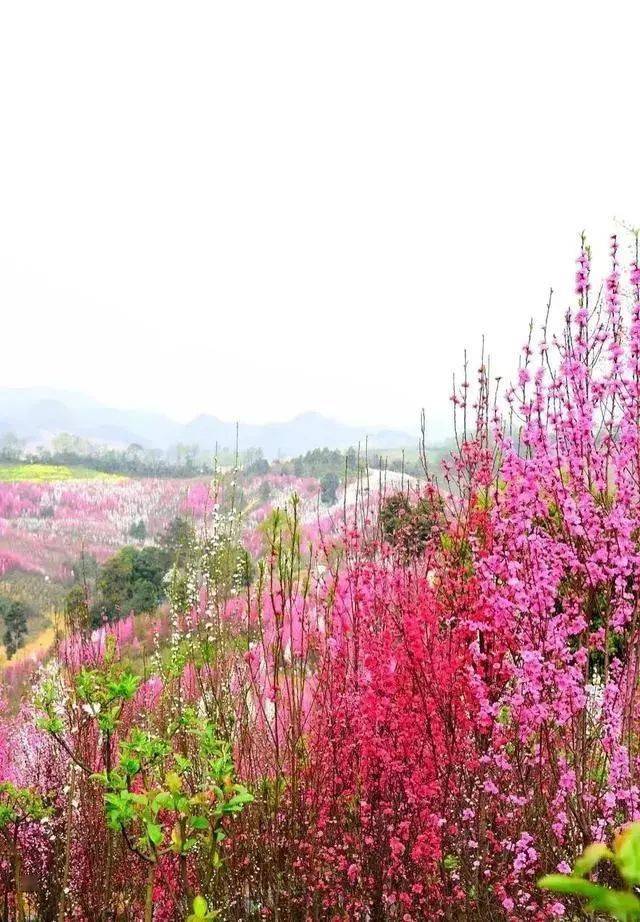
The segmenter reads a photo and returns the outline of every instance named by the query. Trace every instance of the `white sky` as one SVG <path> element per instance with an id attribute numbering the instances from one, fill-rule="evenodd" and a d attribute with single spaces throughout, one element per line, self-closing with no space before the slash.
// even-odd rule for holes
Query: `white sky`
<path id="1" fill-rule="evenodd" d="M 558 313 L 571 295 L 578 233 L 585 226 L 597 251 L 604 255 L 614 216 L 640 224 L 640 85 L 638 69 L 639 3 L 353 2 L 90 2 L 8 0 L 0 5 L 0 301 L 3 316 L 0 385 L 42 384 L 80 389 L 113 405 L 160 409 L 181 420 L 203 411 L 248 422 L 281 419 L 312 408 L 346 421 L 414 426 L 422 404 L 434 421 L 447 418 L 450 377 L 467 346 L 477 354 L 482 332 L 500 371 L 511 372 L 530 316 L 542 317 L 549 284 L 559 290 Z"/>

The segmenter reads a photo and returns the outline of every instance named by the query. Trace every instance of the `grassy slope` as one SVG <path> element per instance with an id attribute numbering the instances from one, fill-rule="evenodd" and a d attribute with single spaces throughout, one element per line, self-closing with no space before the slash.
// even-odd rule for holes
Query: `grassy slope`
<path id="1" fill-rule="evenodd" d="M 21 464 L 1 463 L 0 468 L 0 482 L 19 482 L 23 481 L 48 482 L 89 479 L 118 480 L 123 479 L 122 475 L 105 473 L 84 467 L 74 467 L 63 465 L 29 464 Z"/>
<path id="2" fill-rule="evenodd" d="M 36 612 L 29 620 L 27 642 L 17 653 L 15 659 L 20 659 L 42 649 L 46 649 L 52 642 L 54 633 L 53 626 L 54 613 L 62 607 L 66 588 L 61 584 L 48 580 L 40 574 L 12 571 L 0 579 L 0 593 L 14 599 L 22 601 L 31 606 Z M 0 667 L 6 660 L 4 648 L 1 642 L 4 625 L 0 618 Z"/>
<path id="3" fill-rule="evenodd" d="M 34 607 L 38 613 L 30 622 L 27 645 L 19 651 L 17 659 L 43 647 L 48 647 L 54 633 L 51 624 L 53 613 L 62 603 L 65 591 L 63 587 L 39 575 L 13 572 L 0 580 L 0 592 L 26 602 Z M 45 483 L 63 481 L 97 479 L 116 481 L 124 479 L 121 475 L 104 473 L 87 468 L 62 465 L 0 463 L 0 482 L 17 483 L 23 481 Z M 5 659 L 3 646 L 0 641 L 0 665 Z M 5 629 L 0 620 L 0 631 Z"/>

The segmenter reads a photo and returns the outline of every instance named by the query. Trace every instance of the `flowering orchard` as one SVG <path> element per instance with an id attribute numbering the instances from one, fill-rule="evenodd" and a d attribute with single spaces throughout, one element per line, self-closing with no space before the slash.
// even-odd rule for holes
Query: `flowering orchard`
<path id="1" fill-rule="evenodd" d="M 51 579 L 65 581 L 71 577 L 71 567 L 83 554 L 95 556 L 100 562 L 131 540 L 131 528 L 142 520 L 147 535 L 152 540 L 158 536 L 175 516 L 181 515 L 200 520 L 210 512 L 212 501 L 207 482 L 202 480 L 98 477 L 93 479 L 57 480 L 49 482 L 24 481 L 0 482 L 0 576 L 15 570 L 45 575 Z M 284 503 L 294 490 L 305 499 L 308 515 L 315 507 L 313 500 L 317 498 L 318 486 L 315 480 L 280 476 L 268 478 L 254 478 L 247 487 L 250 506 L 246 517 L 249 524 L 253 524 L 275 504 Z M 264 479 L 273 488 L 272 504 L 261 503 L 257 492 Z"/>
<path id="2" fill-rule="evenodd" d="M 518 378 L 501 407 L 489 397 L 492 387 L 483 367 L 473 388 L 465 381 L 455 395 L 460 439 L 440 478 L 428 477 L 415 497 L 349 505 L 340 528 L 317 525 L 299 500 L 255 514 L 256 541 L 247 543 L 246 525 L 229 504 L 202 502 L 203 523 L 167 576 L 168 610 L 91 632 L 76 623 L 38 670 L 21 702 L 5 701 L 0 736 L 0 881 L 5 917 L 13 919 L 223 920 L 541 920 L 582 918 L 583 908 L 556 879 L 574 866 L 608 884 L 624 864 L 624 847 L 598 846 L 596 860 L 574 864 L 589 842 L 611 842 L 626 823 L 640 818 L 640 268 L 623 257 L 612 239 L 609 272 L 600 291 L 592 285 L 589 250 L 584 243 L 578 262 L 575 306 L 555 334 L 549 323 L 523 350 Z M 237 571 L 233 549 L 244 541 L 254 556 L 252 575 Z M 556 891 L 536 886 L 541 875 L 552 875 Z"/>
<path id="3" fill-rule="evenodd" d="M 44 482 L 0 482 L 0 575 L 14 569 L 44 574 L 53 579 L 65 580 L 71 576 L 71 566 L 84 553 L 103 560 L 128 541 L 131 526 L 143 519 L 148 533 L 153 536 L 162 530 L 171 518 L 184 510 L 194 511 L 202 484 L 186 485 L 184 480 L 160 479 L 97 478 L 88 480 Z"/>

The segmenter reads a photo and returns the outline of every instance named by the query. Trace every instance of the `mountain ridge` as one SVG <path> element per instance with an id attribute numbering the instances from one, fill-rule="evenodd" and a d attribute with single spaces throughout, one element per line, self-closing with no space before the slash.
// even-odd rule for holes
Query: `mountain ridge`
<path id="1" fill-rule="evenodd" d="M 345 449 L 367 440 L 372 448 L 387 449 L 404 447 L 415 443 L 416 437 L 404 431 L 382 427 L 349 425 L 330 418 L 314 410 L 303 412 L 286 421 L 257 424 L 228 422 L 212 414 L 202 413 L 185 423 L 180 423 L 159 412 L 134 409 L 120 409 L 108 406 L 80 392 L 39 387 L 27 388 L 5 388 L 0 388 L 0 436 L 12 433 L 32 447 L 49 445 L 53 438 L 63 432 L 102 444 L 121 448 L 136 442 L 145 448 L 168 450 L 179 443 L 196 444 L 203 450 L 234 448 L 237 436 L 239 449 L 260 448 L 268 459 L 294 456 L 315 448 Z"/>

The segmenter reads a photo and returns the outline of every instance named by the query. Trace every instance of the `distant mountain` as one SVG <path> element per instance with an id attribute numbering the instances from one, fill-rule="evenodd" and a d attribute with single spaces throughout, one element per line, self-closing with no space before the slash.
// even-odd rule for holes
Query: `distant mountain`
<path id="1" fill-rule="evenodd" d="M 169 449 L 179 443 L 194 444 L 205 450 L 233 448 L 236 440 L 236 424 L 223 421 L 212 415 L 201 415 L 183 425 L 159 413 L 115 409 L 105 406 L 81 393 L 47 388 L 0 388 L 0 434 L 12 433 L 27 441 L 29 446 L 48 445 L 55 436 L 64 432 L 98 443 L 121 448 L 136 442 L 146 448 Z M 345 449 L 368 440 L 369 447 L 383 449 L 404 447 L 415 444 L 416 436 L 405 432 L 373 427 L 362 427 L 345 425 L 314 412 L 307 412 L 287 422 L 262 424 L 238 424 L 239 449 L 261 448 L 266 458 L 291 457 L 318 447 Z"/>

